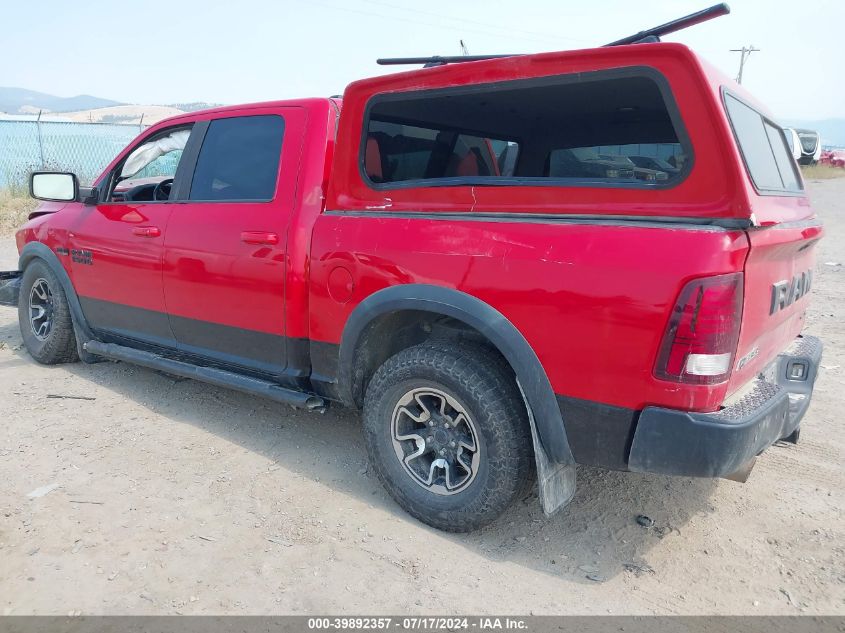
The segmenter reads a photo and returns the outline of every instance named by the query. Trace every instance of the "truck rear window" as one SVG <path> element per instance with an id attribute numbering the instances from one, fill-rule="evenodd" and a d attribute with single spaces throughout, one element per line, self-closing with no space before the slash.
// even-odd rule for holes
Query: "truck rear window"
<path id="1" fill-rule="evenodd" d="M 755 186 L 759 191 L 776 193 L 801 191 L 803 187 L 799 178 L 796 164 L 788 147 L 784 133 L 781 128 L 758 112 L 729 93 L 725 93 L 725 106 L 746 167 Z"/>
<path id="2" fill-rule="evenodd" d="M 393 93 L 374 97 L 368 105 L 361 151 L 361 171 L 374 188 L 385 189 L 405 186 L 527 184 L 574 186 L 651 187 L 671 186 L 682 180 L 691 165 L 692 151 L 666 80 L 653 69 L 634 68 L 442 89 Z"/>

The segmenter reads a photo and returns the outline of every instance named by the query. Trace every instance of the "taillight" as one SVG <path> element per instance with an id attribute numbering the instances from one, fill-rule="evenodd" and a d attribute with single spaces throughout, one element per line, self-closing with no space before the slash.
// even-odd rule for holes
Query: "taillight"
<path id="1" fill-rule="evenodd" d="M 743 273 L 733 273 L 693 280 L 685 285 L 678 297 L 661 344 L 654 373 L 660 379 L 695 384 L 712 384 L 722 382 L 729 377 L 740 331 L 743 293 Z"/>

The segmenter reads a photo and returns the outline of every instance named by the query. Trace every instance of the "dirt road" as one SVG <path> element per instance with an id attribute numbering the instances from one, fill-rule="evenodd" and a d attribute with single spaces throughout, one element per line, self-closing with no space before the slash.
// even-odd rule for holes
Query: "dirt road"
<path id="1" fill-rule="evenodd" d="M 845 246 L 845 179 L 810 184 L 813 201 L 828 227 L 815 278 L 808 330 L 826 340 L 826 351 L 814 401 L 797 446 L 774 447 L 760 458 L 748 484 L 616 473 L 580 468 L 576 500 L 551 520 L 543 517 L 535 496 L 523 500 L 491 527 L 471 535 L 445 535 L 413 521 L 390 500 L 368 468 L 357 415 L 340 410 L 311 415 L 233 392 L 123 364 L 39 366 L 23 350 L 14 309 L 0 310 L 0 613 L 142 614 L 423 613 L 845 614 L 845 416 L 845 265 Z M 0 269 L 13 267 L 16 258 L 11 238 L 0 238 Z M 634 519 L 642 513 L 654 519 L 655 527 L 643 528 Z"/>

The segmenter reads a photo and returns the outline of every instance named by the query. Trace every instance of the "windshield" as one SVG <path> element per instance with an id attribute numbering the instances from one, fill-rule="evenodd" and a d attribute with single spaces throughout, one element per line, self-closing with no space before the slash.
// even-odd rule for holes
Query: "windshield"
<path id="1" fill-rule="evenodd" d="M 798 135 L 804 152 L 808 154 L 814 153 L 816 149 L 819 140 L 818 135 L 814 132 L 799 132 Z"/>

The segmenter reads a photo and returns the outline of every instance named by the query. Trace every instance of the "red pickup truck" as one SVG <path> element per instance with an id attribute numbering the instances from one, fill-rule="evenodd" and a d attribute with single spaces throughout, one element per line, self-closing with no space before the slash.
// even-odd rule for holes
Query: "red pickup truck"
<path id="1" fill-rule="evenodd" d="M 146 130 L 110 164 L 92 188 L 81 189 L 73 174 L 37 173 L 31 181 L 33 196 L 60 203 L 37 213 L 17 232 L 21 271 L 5 273 L 5 301 L 18 305 L 23 340 L 32 357 L 43 364 L 108 359 L 135 363 L 318 411 L 335 402 L 362 410 L 366 444 L 375 470 L 394 499 L 414 517 L 443 530 L 466 531 L 493 521 L 538 475 L 541 504 L 549 514 L 569 501 L 575 490 L 575 464 L 686 476 L 739 476 L 763 450 L 780 439 L 795 441 L 812 392 L 822 348 L 818 339 L 802 335 L 817 243 L 823 234 L 781 129 L 754 98 L 679 43 L 639 44 L 445 64 L 354 82 L 340 99 L 305 99 L 221 108 L 173 117 Z"/>

